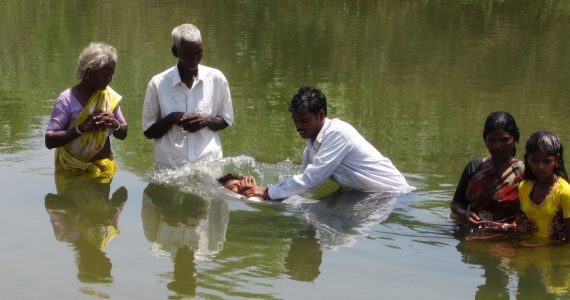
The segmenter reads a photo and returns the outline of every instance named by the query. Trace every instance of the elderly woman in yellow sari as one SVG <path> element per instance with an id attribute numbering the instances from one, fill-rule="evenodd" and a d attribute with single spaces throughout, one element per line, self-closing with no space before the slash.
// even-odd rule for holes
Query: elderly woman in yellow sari
<path id="1" fill-rule="evenodd" d="M 108 86 L 112 80 L 117 61 L 117 50 L 113 47 L 104 43 L 90 43 L 80 54 L 78 63 L 77 72 L 80 82 L 76 85 L 62 92 L 55 103 L 45 136 L 46 147 L 50 149 L 56 148 L 55 157 L 55 164 L 56 174 L 60 174 L 85 177 L 108 183 L 115 173 L 116 167 L 111 150 L 109 136 L 112 135 L 121 140 L 126 138 L 128 127 L 121 111 L 119 104 L 121 96 Z"/>

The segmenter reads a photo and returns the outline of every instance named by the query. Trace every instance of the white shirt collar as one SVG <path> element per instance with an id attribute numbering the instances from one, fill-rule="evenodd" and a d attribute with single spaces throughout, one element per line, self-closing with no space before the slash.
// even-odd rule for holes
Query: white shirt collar
<path id="1" fill-rule="evenodd" d="M 177 64 L 171 69 L 173 69 L 170 75 L 170 76 L 172 80 L 172 86 L 174 86 L 178 85 L 182 83 L 180 74 L 178 68 Z M 201 81 L 201 74 L 204 73 L 200 71 L 203 70 L 203 66 L 200 64 L 198 64 L 198 73 L 196 77 L 196 81 Z"/>
<path id="2" fill-rule="evenodd" d="M 322 142 L 323 137 L 326 130 L 330 124 L 330 118 L 329 120 L 326 116 L 324 122 L 323 126 L 319 132 L 319 133 L 312 144 L 313 149 L 316 150 L 319 148 Z"/>

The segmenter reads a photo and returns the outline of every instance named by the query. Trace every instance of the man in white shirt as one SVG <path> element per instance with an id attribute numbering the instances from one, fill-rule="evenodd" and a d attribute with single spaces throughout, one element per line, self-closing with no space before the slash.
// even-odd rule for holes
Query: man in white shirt
<path id="1" fill-rule="evenodd" d="M 143 106 L 142 118 L 144 135 L 155 140 L 154 152 L 155 166 L 159 168 L 178 168 L 189 162 L 193 162 L 199 159 L 218 159 L 223 157 L 222 148 L 219 136 L 217 132 L 231 125 L 233 121 L 233 107 L 228 83 L 224 75 L 219 70 L 199 64 L 202 57 L 202 42 L 200 32 L 193 24 L 183 24 L 173 29 L 172 34 L 173 41 L 172 52 L 178 60 L 177 65 L 153 77 L 148 83 Z"/>
<path id="2" fill-rule="evenodd" d="M 404 177 L 395 167 L 389 159 L 385 157 L 373 146 L 367 141 L 349 124 L 338 119 L 327 119 L 326 97 L 319 89 L 308 87 L 303 87 L 293 96 L 289 109 L 296 129 L 303 138 L 308 140 L 304 151 L 302 167 L 303 173 L 296 175 L 268 188 L 253 185 L 243 193 L 249 197 L 254 195 L 267 199 L 281 199 L 316 189 L 329 178 L 337 182 L 342 186 L 364 191 L 375 192 L 407 192 L 415 189 L 406 182 Z"/>

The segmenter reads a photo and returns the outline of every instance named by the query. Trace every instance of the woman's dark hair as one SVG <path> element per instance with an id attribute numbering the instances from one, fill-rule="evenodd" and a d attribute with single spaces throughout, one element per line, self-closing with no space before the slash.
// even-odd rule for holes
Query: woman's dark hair
<path id="1" fill-rule="evenodd" d="M 529 156 L 540 150 L 546 151 L 549 155 L 558 156 L 558 161 L 553 173 L 563 178 L 568 181 L 568 176 L 565 167 L 563 157 L 563 146 L 558 136 L 548 131 L 540 131 L 532 134 L 527 141 L 525 148 L 526 152 L 524 157 L 525 161 L 525 168 L 524 175 L 525 179 L 536 180 L 535 176 L 532 172 L 528 163 Z"/>
<path id="2" fill-rule="evenodd" d="M 310 112 L 316 116 L 321 109 L 323 109 L 326 117 L 327 111 L 327 106 L 326 97 L 322 91 L 316 88 L 308 87 L 301 87 L 293 97 L 289 106 L 289 112 L 299 112 L 305 110 Z"/>
<path id="3" fill-rule="evenodd" d="M 488 134 L 492 131 L 496 129 L 500 129 L 504 130 L 513 136 L 515 142 L 518 142 L 520 137 L 519 129 L 513 116 L 509 112 L 498 111 L 490 114 L 487 118 L 485 122 L 483 134 L 483 139 L 486 140 Z M 513 150 L 512 155 L 514 157 L 516 153 L 516 146 Z"/>

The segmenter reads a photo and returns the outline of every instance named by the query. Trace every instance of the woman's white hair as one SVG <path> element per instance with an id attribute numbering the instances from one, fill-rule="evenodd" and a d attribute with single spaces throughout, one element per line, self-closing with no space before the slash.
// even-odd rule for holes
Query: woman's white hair
<path id="1" fill-rule="evenodd" d="M 198 43 L 202 43 L 200 31 L 197 27 L 191 24 L 183 24 L 174 28 L 171 33 L 173 41 L 174 46 L 178 49 L 180 45 L 183 41 L 190 42 Z"/>
<path id="2" fill-rule="evenodd" d="M 118 58 L 118 54 L 117 49 L 105 43 L 97 42 L 91 42 L 88 46 L 84 48 L 79 56 L 77 68 L 76 73 L 80 80 L 84 79 L 90 71 L 95 71 L 100 69 L 110 63 L 117 63 Z"/>

